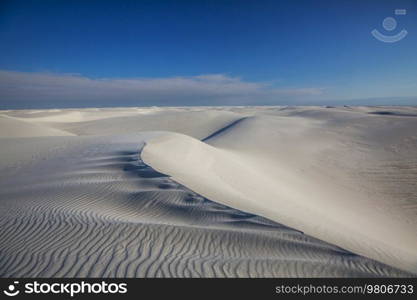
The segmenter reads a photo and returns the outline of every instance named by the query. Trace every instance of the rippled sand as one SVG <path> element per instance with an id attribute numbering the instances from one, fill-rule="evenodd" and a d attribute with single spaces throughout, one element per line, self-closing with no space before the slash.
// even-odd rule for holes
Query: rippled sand
<path id="1" fill-rule="evenodd" d="M 417 271 L 417 187 L 417 109 L 408 107 L 351 107 L 335 108 L 313 107 L 251 107 L 195 108 L 134 108 L 20 111 L 0 111 L 0 277 L 223 277 L 414 276 Z"/>

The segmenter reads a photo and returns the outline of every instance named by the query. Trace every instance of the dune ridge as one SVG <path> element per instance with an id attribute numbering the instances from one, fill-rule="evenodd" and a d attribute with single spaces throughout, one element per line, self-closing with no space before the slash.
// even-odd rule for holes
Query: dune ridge
<path id="1" fill-rule="evenodd" d="M 155 169 L 163 173 L 168 174 L 176 181 L 204 196 L 229 206 L 263 216 L 304 232 L 327 242 L 335 244 L 351 251 L 412 272 L 417 272 L 416 265 L 417 258 L 414 251 L 417 247 L 414 228 L 406 222 L 400 223 L 392 222 L 390 215 L 381 215 L 372 208 L 363 206 L 359 202 L 356 207 L 333 205 L 332 201 L 326 202 L 322 199 L 315 199 L 310 190 L 300 193 L 297 184 L 293 185 L 287 184 L 279 185 L 270 177 L 265 177 L 262 168 L 258 169 L 246 159 L 242 163 L 240 158 L 207 146 L 195 140 L 176 134 L 171 134 L 151 140 L 144 149 L 143 159 Z M 390 235 L 392 245 L 386 242 L 386 235 Z M 326 197 L 325 193 L 319 193 L 319 197 Z M 357 222 L 352 224 L 353 218 Z"/>
<path id="2" fill-rule="evenodd" d="M 144 149 L 144 160 L 156 170 L 171 175 L 174 180 L 211 199 L 236 208 L 266 217 L 351 251 L 417 274 L 417 238 L 415 234 L 416 225 L 415 218 L 403 206 L 381 200 L 378 193 L 372 194 L 359 190 L 355 182 L 333 180 L 316 169 L 330 167 L 333 173 L 335 166 L 322 163 L 316 153 L 339 154 L 344 150 L 333 135 L 329 137 L 321 135 L 327 123 L 321 123 L 283 118 L 270 120 L 259 117 L 243 118 L 204 140 L 207 144 L 183 135 L 175 134 L 168 134 L 150 141 Z M 289 150 L 293 163 L 281 158 L 279 154 L 288 155 Z M 286 139 L 286 148 L 293 148 L 280 151 L 282 139 Z M 301 169 L 308 164 L 312 166 L 310 172 Z M 265 132 L 271 136 L 259 138 L 261 132 Z M 270 149 L 279 153 L 273 157 Z M 310 149 L 298 151 L 299 146 Z M 275 127 L 286 130 L 268 130 Z M 209 145 L 212 139 L 215 147 Z M 320 188 L 325 183 L 326 189 Z M 292 131 L 290 137 L 287 131 Z M 386 210 L 379 209 L 380 205 Z M 308 138 L 308 142 L 302 142 Z"/>

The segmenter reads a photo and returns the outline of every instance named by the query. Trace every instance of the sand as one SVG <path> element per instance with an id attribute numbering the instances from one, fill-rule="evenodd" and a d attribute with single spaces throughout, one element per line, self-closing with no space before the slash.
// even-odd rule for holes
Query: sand
<path id="1" fill-rule="evenodd" d="M 372 277 L 376 276 L 415 277 L 417 273 L 417 134 L 417 109 L 411 107 L 209 107 L 156 108 L 127 108 L 0 111 L 0 277 L 283 277 Z"/>

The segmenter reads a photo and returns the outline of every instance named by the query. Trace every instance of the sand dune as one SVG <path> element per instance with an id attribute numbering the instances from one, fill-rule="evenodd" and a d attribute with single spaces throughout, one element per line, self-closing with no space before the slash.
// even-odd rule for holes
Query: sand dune
<path id="1" fill-rule="evenodd" d="M 49 136 L 69 136 L 74 134 L 62 130 L 36 124 L 22 120 L 2 114 L 0 114 L 0 137 L 26 137 Z"/>
<path id="2" fill-rule="evenodd" d="M 217 148 L 186 136 L 171 133 L 148 142 L 143 152 L 143 159 L 158 171 L 172 176 L 174 180 L 211 199 L 236 208 L 269 218 L 346 249 L 406 270 L 417 272 L 417 239 L 415 232 L 417 224 L 409 214 L 391 203 L 383 201 L 377 194 L 371 195 L 358 191 L 355 182 L 332 180 L 325 174 L 332 172 L 333 165 L 320 163 L 319 154 L 327 151 L 329 156 L 334 152 L 339 153 L 341 150 L 329 140 L 325 144 L 322 138 L 312 133 L 304 133 L 296 124 L 304 124 L 300 121 L 282 126 L 266 123 L 262 120 L 246 119 L 237 125 L 243 128 L 222 133 L 223 138 L 214 136 Z M 298 141 L 291 143 L 287 135 L 284 148 L 279 146 L 286 137 L 275 136 L 275 145 L 271 136 L 262 146 L 258 142 L 266 140 L 257 134 L 271 128 L 285 128 L 285 135 L 289 134 L 287 128 L 291 128 L 290 137 Z M 222 138 L 226 140 L 226 145 L 232 140 L 234 151 L 230 151 L 221 142 Z M 249 152 L 243 154 L 237 149 L 245 149 Z M 301 143 L 308 135 L 311 139 Z M 269 151 L 279 152 L 279 147 L 284 153 L 273 153 Z M 307 136 L 297 138 L 297 133 Z M 250 149 L 250 143 L 257 144 Z M 376 209 L 381 206 L 386 209 Z"/>
<path id="3" fill-rule="evenodd" d="M 241 115 L 233 112 L 223 111 L 215 111 L 204 109 L 189 110 L 173 108 L 162 110 L 157 108 L 143 109 L 133 109 L 95 110 L 90 109 L 79 111 L 68 110 L 56 111 L 49 115 L 48 111 L 37 112 L 36 114 L 16 113 L 10 113 L 17 119 L 38 126 L 47 126 L 53 130 L 67 132 L 73 135 L 114 135 L 147 131 L 169 131 L 180 132 L 198 138 L 203 138 L 241 117 Z"/>
<path id="4" fill-rule="evenodd" d="M 2 112 L 6 121 L 12 120 L 19 130 L 0 131 L 0 276 L 5 277 L 228 277 L 331 276 L 350 277 L 373 276 L 416 276 L 416 261 L 417 190 L 414 183 L 417 176 L 416 118 L 368 113 L 375 111 L 391 111 L 413 114 L 413 108 L 394 110 L 390 108 L 231 107 L 227 108 L 167 108 L 99 110 L 11 111 Z M 20 130 L 23 123 L 34 127 Z"/>

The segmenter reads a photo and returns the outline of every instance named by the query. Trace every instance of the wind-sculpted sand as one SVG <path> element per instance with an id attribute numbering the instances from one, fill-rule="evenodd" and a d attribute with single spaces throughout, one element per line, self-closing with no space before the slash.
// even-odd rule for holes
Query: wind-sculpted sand
<path id="1" fill-rule="evenodd" d="M 137 108 L 0 111 L 0 277 L 301 277 L 371 277 L 376 276 L 415 277 L 417 273 L 417 134 L 417 109 L 410 107 L 211 107 L 188 108 Z"/>

